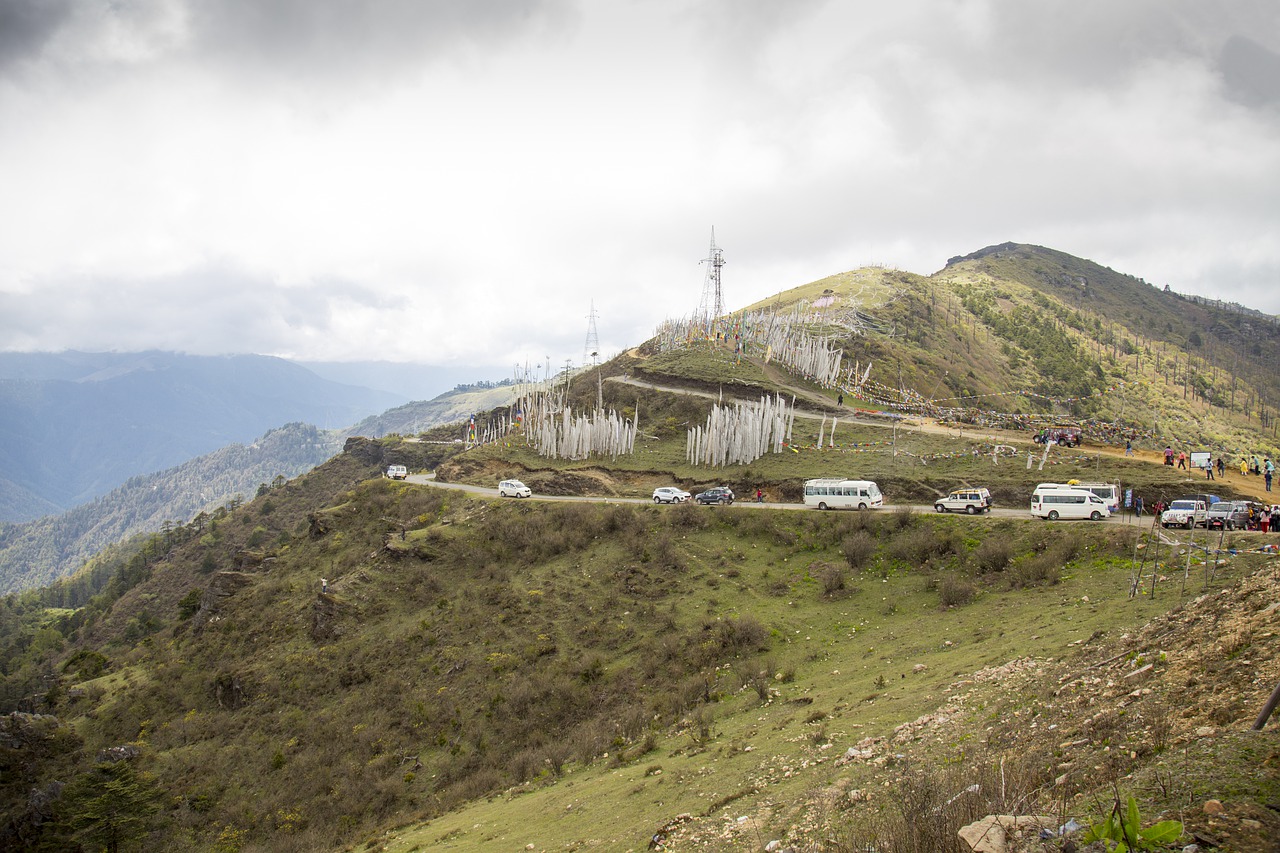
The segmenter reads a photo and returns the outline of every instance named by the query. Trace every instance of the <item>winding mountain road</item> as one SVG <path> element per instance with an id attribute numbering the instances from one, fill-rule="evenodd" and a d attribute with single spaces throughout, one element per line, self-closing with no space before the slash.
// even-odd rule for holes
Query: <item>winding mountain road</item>
<path id="1" fill-rule="evenodd" d="M 437 481 L 433 474 L 410 474 L 406 481 L 415 484 L 460 491 L 488 498 L 499 498 L 497 489 L 458 483 L 448 483 Z M 612 504 L 652 504 L 651 499 L 608 496 L 566 495 L 535 495 L 530 499 L 509 498 L 511 500 L 523 500 L 585 502 Z M 992 507 L 989 513 L 967 516 L 963 513 L 952 513 L 974 519 L 993 518 L 1010 518 L 1028 520 L 1039 520 L 1030 516 L 1028 508 Z M 815 508 L 795 503 L 763 502 L 744 500 L 736 502 L 731 506 L 758 509 L 805 510 L 819 511 Z M 916 512 L 931 514 L 936 512 L 934 505 L 887 505 L 876 512 L 892 512 L 905 506 Z M 1138 522 L 1131 514 L 1121 512 L 1100 523 L 1121 524 L 1134 524 Z M 1140 520 L 1143 525 L 1150 524 L 1150 516 L 1143 516 Z M 714 505 L 706 507 L 706 511 L 715 511 L 720 508 Z"/>

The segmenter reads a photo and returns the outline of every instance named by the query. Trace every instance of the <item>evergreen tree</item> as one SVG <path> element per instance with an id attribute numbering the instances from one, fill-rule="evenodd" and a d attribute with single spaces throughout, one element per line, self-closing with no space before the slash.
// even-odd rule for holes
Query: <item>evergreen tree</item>
<path id="1" fill-rule="evenodd" d="M 165 795 L 149 774 L 135 769 L 129 760 L 101 763 L 76 777 L 63 790 L 60 807 L 62 827 L 69 839 L 80 842 L 89 849 L 113 853 L 134 848 L 136 844 L 153 826 Z"/>

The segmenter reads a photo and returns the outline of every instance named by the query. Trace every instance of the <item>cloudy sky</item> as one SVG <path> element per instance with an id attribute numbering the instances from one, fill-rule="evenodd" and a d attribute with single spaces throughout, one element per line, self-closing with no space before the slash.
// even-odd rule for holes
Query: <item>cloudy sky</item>
<path id="1" fill-rule="evenodd" d="M 952 257 L 1007 240 L 1047 245 L 1184 292 L 1217 295 L 1280 314 L 1280 5 L 1271 0 L 900 0 L 896 2 L 721 0 L 0 0 L 0 351 L 173 349 L 198 354 L 253 352 L 314 360 L 388 359 L 441 365 L 581 361 L 592 302 L 605 355 L 649 337 L 657 323 L 697 308 L 712 228 L 725 254 L 724 293 L 730 308 L 833 273 L 878 263 L 929 275 Z"/>

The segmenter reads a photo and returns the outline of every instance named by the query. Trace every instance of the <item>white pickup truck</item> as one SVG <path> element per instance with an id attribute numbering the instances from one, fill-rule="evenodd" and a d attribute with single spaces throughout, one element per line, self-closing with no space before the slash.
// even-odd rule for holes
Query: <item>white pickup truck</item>
<path id="1" fill-rule="evenodd" d="M 1167 528 L 1175 526 L 1179 526 L 1191 529 L 1195 526 L 1203 526 L 1207 524 L 1207 507 L 1203 501 L 1195 500 L 1174 500 L 1163 513 L 1160 520 L 1163 527 Z"/>

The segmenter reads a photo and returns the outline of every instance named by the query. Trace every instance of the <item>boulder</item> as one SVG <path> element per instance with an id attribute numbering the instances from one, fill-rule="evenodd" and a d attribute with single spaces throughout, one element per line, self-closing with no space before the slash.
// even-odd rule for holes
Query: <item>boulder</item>
<path id="1" fill-rule="evenodd" d="M 959 838 L 967 844 L 973 853 L 1010 853 L 1009 841 L 1011 835 L 1029 830 L 1037 833 L 1042 829 L 1054 829 L 1056 825 L 1055 817 L 1020 815 L 990 815 L 961 828 L 958 832 Z"/>

